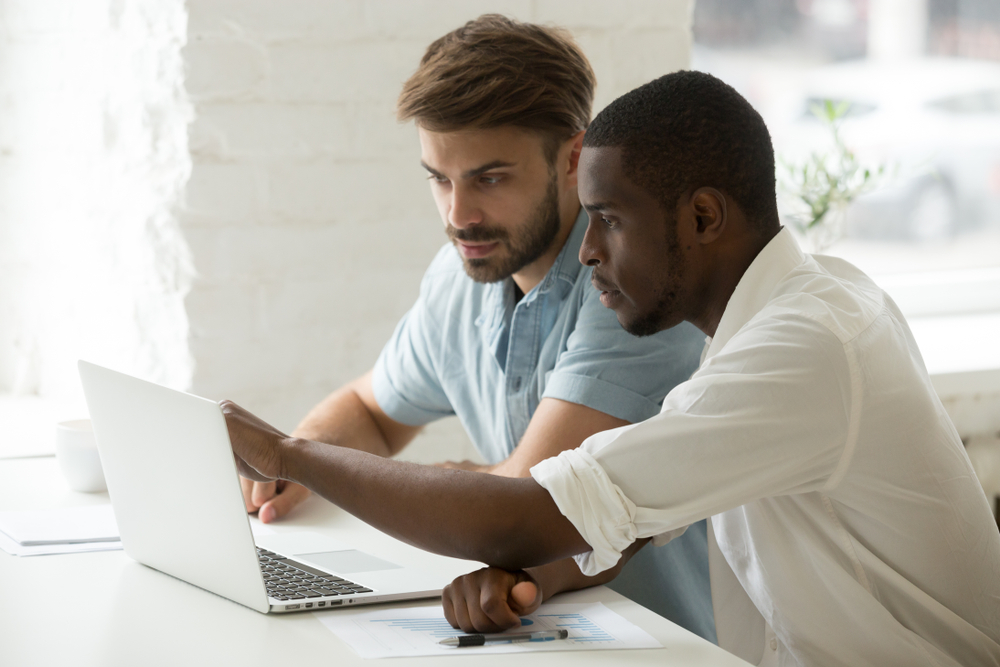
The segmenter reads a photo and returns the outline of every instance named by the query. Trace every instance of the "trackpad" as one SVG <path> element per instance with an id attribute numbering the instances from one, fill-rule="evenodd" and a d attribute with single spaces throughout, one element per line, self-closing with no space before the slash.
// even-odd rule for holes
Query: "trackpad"
<path id="1" fill-rule="evenodd" d="M 337 551 L 304 554 L 300 553 L 294 554 L 305 561 L 310 562 L 324 569 L 341 574 L 346 574 L 368 572 L 401 568 L 401 566 L 378 558 L 357 550 L 343 550 Z"/>

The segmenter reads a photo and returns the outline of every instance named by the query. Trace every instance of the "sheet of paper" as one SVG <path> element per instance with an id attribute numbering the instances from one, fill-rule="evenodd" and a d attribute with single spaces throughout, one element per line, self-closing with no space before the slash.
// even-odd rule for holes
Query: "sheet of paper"
<path id="1" fill-rule="evenodd" d="M 36 556 L 101 551 L 121 550 L 123 546 L 120 540 L 97 542 L 90 542 L 47 544 L 28 546 L 20 544 L 0 530 L 0 549 L 9 554 L 17 556 Z M 269 535 L 275 533 L 274 529 L 260 522 L 256 518 L 250 516 L 250 526 L 254 536 Z M 96 507 L 110 507 L 108 504 Z"/>
<path id="2" fill-rule="evenodd" d="M 569 630 L 569 639 L 511 644 L 496 644 L 479 647 L 455 648 L 439 646 L 440 639 L 462 635 L 445 620 L 440 606 L 399 608 L 352 615 L 340 614 L 336 611 L 314 613 L 315 617 L 364 658 L 520 653 L 539 651 L 570 651 L 577 650 L 663 648 L 658 641 L 640 628 L 599 603 L 587 604 L 544 604 L 534 613 L 522 619 L 522 627 L 510 632 L 532 632 L 561 629 Z"/>
<path id="3" fill-rule="evenodd" d="M 7 553 L 16 556 L 37 556 L 97 551 L 122 550 L 122 545 L 121 541 L 107 542 L 97 542 L 28 546 L 21 545 L 3 533 L 0 533 L 0 548 Z"/>
<path id="4" fill-rule="evenodd" d="M 10 511 L 0 511 L 0 531 L 22 546 L 34 546 L 96 542 L 116 542 L 120 540 L 118 528 L 111 504 L 38 510 Z"/>

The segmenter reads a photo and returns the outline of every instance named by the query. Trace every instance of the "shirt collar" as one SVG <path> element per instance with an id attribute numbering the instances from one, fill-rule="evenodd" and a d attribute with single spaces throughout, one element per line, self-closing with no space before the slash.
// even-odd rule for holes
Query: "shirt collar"
<path id="1" fill-rule="evenodd" d="M 579 261 L 579 253 L 588 224 L 588 217 L 585 209 L 581 208 L 570 234 L 552 266 L 543 279 L 526 297 L 534 293 L 542 294 L 552 289 L 559 281 L 563 281 L 572 287 L 584 266 Z"/>
<path id="2" fill-rule="evenodd" d="M 708 347 L 705 359 L 711 358 L 746 324 L 765 306 L 778 283 L 791 271 L 805 261 L 806 257 L 787 228 L 782 228 L 779 232 L 758 254 L 739 281 L 727 304 L 715 334 Z"/>
<path id="3" fill-rule="evenodd" d="M 588 216 L 582 207 L 570 234 L 552 266 L 539 284 L 523 297 L 520 303 L 530 303 L 540 295 L 549 292 L 555 285 L 562 285 L 562 295 L 567 294 L 575 283 L 583 266 L 579 261 L 579 253 L 588 224 Z M 509 278 L 489 286 L 488 307 L 474 320 L 477 326 L 486 327 L 492 330 L 498 328 L 504 320 L 508 307 L 513 308 L 513 279 Z"/>

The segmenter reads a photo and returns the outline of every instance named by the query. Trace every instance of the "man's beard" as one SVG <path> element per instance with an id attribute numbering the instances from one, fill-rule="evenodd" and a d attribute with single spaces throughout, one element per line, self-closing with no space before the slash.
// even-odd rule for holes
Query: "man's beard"
<path id="1" fill-rule="evenodd" d="M 630 334 L 637 337 L 644 337 L 653 335 L 664 329 L 664 323 L 675 312 L 678 299 L 676 288 L 680 283 L 681 263 L 682 259 L 676 225 L 676 219 L 667 221 L 668 242 L 665 261 L 669 262 L 670 269 L 667 279 L 657 291 L 658 295 L 656 306 L 651 310 L 631 321 L 622 324 L 623 329 Z"/>
<path id="2" fill-rule="evenodd" d="M 512 237 L 508 230 L 479 224 L 461 230 L 451 226 L 446 226 L 446 233 L 453 243 L 460 241 L 483 243 L 496 242 L 500 244 L 499 250 L 507 249 L 507 253 L 497 257 L 473 258 L 463 258 L 464 267 L 470 278 L 477 282 L 488 283 L 502 281 L 540 258 L 551 246 L 558 235 L 561 223 L 556 175 L 551 174 L 545 197 L 535 210 L 527 224 L 519 231 L 520 235 Z"/>

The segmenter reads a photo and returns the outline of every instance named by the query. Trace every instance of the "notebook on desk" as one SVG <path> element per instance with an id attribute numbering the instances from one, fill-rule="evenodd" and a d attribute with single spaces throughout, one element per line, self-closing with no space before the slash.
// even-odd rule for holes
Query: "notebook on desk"
<path id="1" fill-rule="evenodd" d="M 256 545 L 248 520 L 224 416 L 218 403 L 80 361 L 80 374 L 124 550 L 134 560 L 263 613 L 278 613 L 440 596 L 441 579 L 403 562 L 406 554 L 371 554 L 315 533 L 260 536 Z"/>

